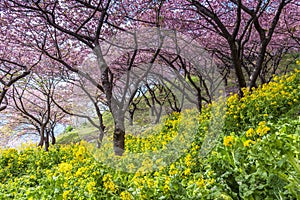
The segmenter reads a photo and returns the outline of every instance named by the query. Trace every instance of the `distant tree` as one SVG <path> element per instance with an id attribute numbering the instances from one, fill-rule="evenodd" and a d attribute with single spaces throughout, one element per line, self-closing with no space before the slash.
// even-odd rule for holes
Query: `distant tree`
<path id="1" fill-rule="evenodd" d="M 13 102 L 7 110 L 8 120 L 12 130 L 16 129 L 16 130 L 25 134 L 32 133 L 36 133 L 40 136 L 40 140 L 37 146 L 44 146 L 47 152 L 50 144 L 50 139 L 53 145 L 56 141 L 55 137 L 54 130 L 57 124 L 66 122 L 66 115 L 58 108 L 54 105 L 53 98 L 54 92 L 57 86 L 60 82 L 57 77 L 48 75 L 46 77 L 39 74 L 32 73 L 31 75 L 18 82 L 17 84 L 13 85 L 13 89 L 10 97 Z M 21 128 L 23 130 L 18 130 Z"/>
<path id="2" fill-rule="evenodd" d="M 71 116 L 75 117 L 75 119 L 85 119 L 93 126 L 98 130 L 97 146 L 100 148 L 102 143 L 103 138 L 105 134 L 105 125 L 104 125 L 102 112 L 108 109 L 105 103 L 105 99 L 104 94 L 95 88 L 90 83 L 81 77 L 76 76 L 76 74 L 72 73 L 70 74 L 68 71 L 62 70 L 63 72 L 62 77 L 64 85 L 56 89 L 53 99 L 54 104 L 63 112 Z"/>

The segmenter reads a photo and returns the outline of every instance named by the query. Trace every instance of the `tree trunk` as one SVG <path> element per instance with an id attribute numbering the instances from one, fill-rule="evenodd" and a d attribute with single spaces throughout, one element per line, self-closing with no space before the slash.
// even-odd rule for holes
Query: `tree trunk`
<path id="1" fill-rule="evenodd" d="M 155 116 L 155 107 L 153 106 L 150 107 L 151 113 L 151 117 Z"/>
<path id="2" fill-rule="evenodd" d="M 202 112 L 202 100 L 201 89 L 199 93 L 199 91 L 197 91 L 197 108 L 200 113 Z"/>
<path id="3" fill-rule="evenodd" d="M 51 143 L 53 146 L 56 142 L 56 139 L 54 133 L 53 129 L 52 131 L 51 129 Z"/>
<path id="4" fill-rule="evenodd" d="M 44 141 L 45 145 L 45 151 L 49 151 L 49 131 L 48 131 L 44 128 L 41 129 L 46 133 L 46 137 Z"/>
<path id="5" fill-rule="evenodd" d="M 99 135 L 97 141 L 97 148 L 101 148 L 103 139 L 104 137 L 105 129 L 105 125 L 104 127 L 102 123 L 102 126 L 99 130 Z"/>
<path id="6" fill-rule="evenodd" d="M 235 46 L 234 41 L 227 41 L 230 43 L 231 51 L 232 62 L 234 67 L 235 73 L 238 81 L 239 91 L 239 96 L 242 97 L 243 95 L 242 91 L 241 89 L 247 86 L 246 83 L 244 75 L 242 69 L 241 58 L 240 60 L 239 52 L 236 45 Z"/>
<path id="7" fill-rule="evenodd" d="M 162 116 L 163 106 L 161 105 L 159 105 L 159 109 L 158 113 L 156 109 L 156 118 L 154 124 L 158 124 L 160 122 L 161 114 Z"/>
<path id="8" fill-rule="evenodd" d="M 264 41 L 262 44 L 261 51 L 254 70 L 252 74 L 251 74 L 249 86 L 250 89 L 254 87 L 256 87 L 256 82 L 258 77 L 262 70 L 264 59 L 265 58 L 267 43 L 268 45 L 267 41 Z"/>
<path id="9" fill-rule="evenodd" d="M 125 114 L 123 113 L 121 114 L 114 115 L 114 120 L 115 126 L 113 139 L 114 141 L 114 149 L 115 155 L 122 156 L 124 152 L 125 148 L 125 127 L 124 123 L 125 119 Z"/>
<path id="10" fill-rule="evenodd" d="M 37 146 L 39 147 L 43 147 L 44 141 L 44 133 L 41 129 L 40 131 L 40 140 Z"/>
<path id="11" fill-rule="evenodd" d="M 129 111 L 129 125 L 132 126 L 133 126 L 133 125 L 134 111 L 132 110 L 133 111 Z"/>
<path id="12" fill-rule="evenodd" d="M 228 85 L 228 81 L 227 76 L 228 75 L 224 76 L 224 86 L 227 87 Z"/>

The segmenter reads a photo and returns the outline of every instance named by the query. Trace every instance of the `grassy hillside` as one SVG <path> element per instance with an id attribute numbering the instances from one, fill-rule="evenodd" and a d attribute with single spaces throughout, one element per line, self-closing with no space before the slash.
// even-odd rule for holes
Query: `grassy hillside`
<path id="1" fill-rule="evenodd" d="M 188 110 L 180 114 L 176 113 L 165 118 L 162 123 L 140 135 L 130 134 L 126 135 L 126 152 L 124 157 L 115 157 L 112 152 L 111 136 L 105 139 L 103 146 L 100 150 L 94 148 L 91 144 L 84 142 L 73 144 L 63 144 L 51 147 L 49 153 L 29 146 L 20 150 L 10 149 L 1 151 L 0 162 L 0 199 L 153 199 L 300 199 L 300 164 L 299 160 L 300 140 L 300 119 L 299 115 L 300 87 L 300 69 L 281 77 L 275 77 L 274 81 L 250 92 L 244 88 L 245 96 L 240 99 L 234 94 L 225 101 L 216 102 L 205 108 L 200 116 L 195 110 Z M 83 138 L 77 135 L 90 135 L 89 126 L 71 132 L 59 138 L 61 143 L 67 143 L 71 140 L 78 141 Z"/>

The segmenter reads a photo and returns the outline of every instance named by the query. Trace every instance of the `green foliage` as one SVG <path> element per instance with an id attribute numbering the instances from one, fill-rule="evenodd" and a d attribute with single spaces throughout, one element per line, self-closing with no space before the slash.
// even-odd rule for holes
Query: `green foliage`
<path id="1" fill-rule="evenodd" d="M 69 126 L 66 127 L 65 131 L 66 133 L 71 132 L 74 128 L 73 127 L 69 125 Z"/>

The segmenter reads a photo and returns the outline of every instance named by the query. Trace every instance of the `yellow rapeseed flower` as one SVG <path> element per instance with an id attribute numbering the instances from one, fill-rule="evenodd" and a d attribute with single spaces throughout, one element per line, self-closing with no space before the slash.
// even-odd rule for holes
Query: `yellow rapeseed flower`
<path id="1" fill-rule="evenodd" d="M 184 175 L 188 176 L 191 175 L 191 169 L 190 168 L 186 168 L 184 172 Z"/>
<path id="2" fill-rule="evenodd" d="M 260 136 L 262 136 L 266 134 L 270 131 L 270 129 L 267 125 L 266 127 L 266 123 L 267 122 L 263 121 L 259 123 L 257 129 L 256 128 L 256 133 Z"/>
<path id="3" fill-rule="evenodd" d="M 208 180 L 207 183 L 208 184 L 210 184 L 211 185 L 215 183 L 215 179 L 212 178 Z"/>
<path id="4" fill-rule="evenodd" d="M 165 182 L 165 184 L 163 189 L 165 193 L 169 192 L 170 190 L 170 177 L 167 176 Z"/>
<path id="5" fill-rule="evenodd" d="M 80 161 L 82 161 L 84 159 L 84 155 L 86 152 L 86 148 L 85 147 L 81 145 L 81 147 L 80 145 L 78 151 L 75 152 L 75 158 Z"/>
<path id="6" fill-rule="evenodd" d="M 58 167 L 58 171 L 64 173 L 71 172 L 72 168 L 72 165 L 68 163 L 60 163 Z"/>
<path id="7" fill-rule="evenodd" d="M 246 131 L 246 137 L 253 137 L 251 136 L 255 135 L 255 130 L 252 128 L 250 128 L 250 129 Z"/>
<path id="8" fill-rule="evenodd" d="M 86 187 L 89 193 L 92 193 L 95 188 L 96 184 L 96 182 L 92 181 L 88 183 Z"/>
<path id="9" fill-rule="evenodd" d="M 265 126 L 266 125 L 266 121 L 261 121 L 261 123 L 260 121 L 258 125 L 261 126 Z"/>
<path id="10" fill-rule="evenodd" d="M 113 181 L 112 180 L 112 176 L 109 174 L 105 174 L 102 179 L 103 180 L 103 184 L 104 188 L 108 190 L 108 191 L 115 192 L 117 189 Z"/>
<path id="11" fill-rule="evenodd" d="M 87 168 L 86 167 L 83 167 L 79 168 L 75 174 L 76 177 L 82 176 L 82 174 L 84 174 L 87 170 Z"/>
<path id="12" fill-rule="evenodd" d="M 108 190 L 108 191 L 115 192 L 117 190 L 115 185 L 113 181 L 107 181 L 103 183 L 104 188 Z"/>
<path id="13" fill-rule="evenodd" d="M 111 180 L 112 178 L 113 177 L 109 174 L 105 174 L 102 179 L 104 182 L 108 180 Z"/>
<path id="14" fill-rule="evenodd" d="M 179 172 L 173 163 L 172 165 L 171 163 L 169 171 L 169 175 L 172 176 L 178 174 Z"/>
<path id="15" fill-rule="evenodd" d="M 248 147 L 252 144 L 255 144 L 255 141 L 249 140 L 247 140 L 243 143 L 244 147 Z"/>
<path id="16" fill-rule="evenodd" d="M 187 167 L 188 165 L 188 167 L 192 165 L 192 161 L 191 163 L 192 158 L 191 154 L 187 154 L 187 156 L 185 158 L 185 163 Z"/>
<path id="17" fill-rule="evenodd" d="M 133 198 L 129 192 L 128 191 L 124 191 L 120 193 L 120 196 L 121 200 L 132 200 Z"/>
<path id="18" fill-rule="evenodd" d="M 259 136 L 262 136 L 266 134 L 270 131 L 270 128 L 266 126 L 262 127 L 258 127 L 256 131 Z"/>
<path id="19" fill-rule="evenodd" d="M 201 178 L 196 181 L 196 185 L 199 187 L 201 187 L 205 186 L 205 180 L 202 178 Z"/>
<path id="20" fill-rule="evenodd" d="M 232 136 L 225 136 L 223 142 L 224 146 L 227 146 L 228 147 L 233 145 L 234 141 L 234 137 Z"/>
<path id="21" fill-rule="evenodd" d="M 71 190 L 67 190 L 63 192 L 63 200 L 71 199 L 69 198 L 68 197 L 68 196 L 71 192 Z"/>
<path id="22" fill-rule="evenodd" d="M 154 180 L 151 178 L 147 177 L 146 180 L 146 181 L 148 188 L 152 188 L 154 185 Z"/>
<path id="23" fill-rule="evenodd" d="M 34 175 L 30 175 L 30 179 L 36 179 L 36 176 Z"/>

